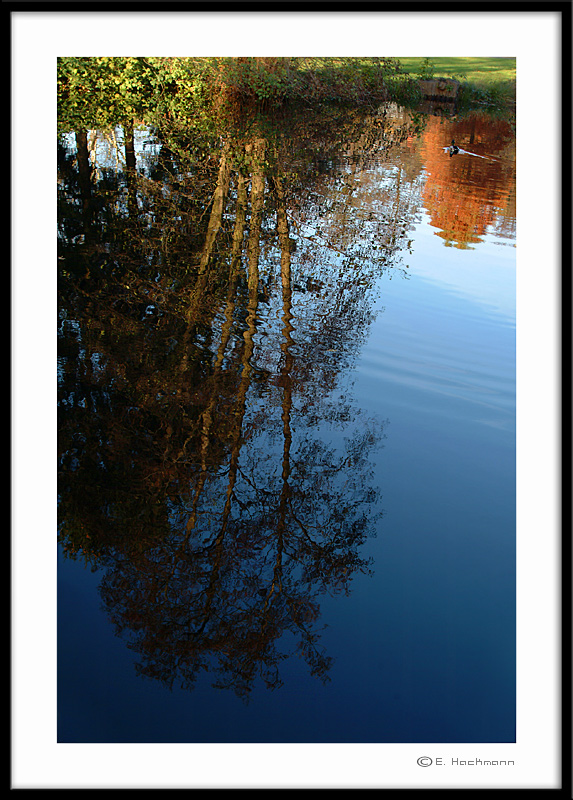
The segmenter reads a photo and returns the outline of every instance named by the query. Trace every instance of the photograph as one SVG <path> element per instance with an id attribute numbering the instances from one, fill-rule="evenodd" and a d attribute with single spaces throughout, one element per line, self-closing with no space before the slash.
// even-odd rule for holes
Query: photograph
<path id="1" fill-rule="evenodd" d="M 360 59 L 72 57 L 58 60 L 58 518 L 59 560 L 58 741 L 515 742 L 515 58 Z"/>
<path id="2" fill-rule="evenodd" d="M 41 449 L 37 433 L 18 453 L 48 450 L 26 475 L 26 501 L 13 534 L 13 556 L 25 567 L 30 607 L 15 626 L 19 654 L 41 600 L 34 651 L 46 641 L 46 673 L 37 686 L 38 661 L 12 673 L 17 697 L 49 684 L 48 710 L 34 735 L 28 724 L 37 707 L 14 716 L 14 788 L 560 788 L 559 607 L 555 579 L 559 579 L 559 327 L 554 317 L 560 279 L 558 167 L 557 95 L 535 93 L 523 51 L 531 27 L 539 31 L 537 67 L 571 12 L 567 3 L 556 11 L 463 13 L 453 23 L 442 10 L 426 14 L 437 31 L 475 30 L 468 56 L 425 34 L 420 13 L 408 38 L 408 14 L 269 12 L 82 12 L 12 13 L 14 95 L 26 135 L 39 139 L 49 167 L 25 205 L 16 190 L 15 219 L 26 226 L 12 271 L 25 305 L 26 404 L 46 405 L 44 425 L 17 403 L 14 417 L 48 432 Z M 22 36 L 47 24 L 55 30 L 46 55 L 47 118 L 28 110 Z M 36 771 L 24 768 L 23 742 L 48 738 Z M 30 188 L 32 150 L 15 136 L 14 151 L 26 165 L 20 186 Z M 527 115 L 535 94 L 539 145 L 533 156 Z M 42 541 L 29 566 L 22 537 L 29 530 Z M 534 206 L 519 193 L 527 180 L 540 182 Z M 68 772 L 57 765 L 71 752 L 83 755 Z M 502 30 L 489 41 L 476 34 L 499 21 Z M 102 774 L 90 752 L 107 753 Z M 47 249 L 30 254 L 46 229 Z M 283 29 L 280 47 L 264 36 Z M 43 218 L 31 229 L 30 209 Z M 32 292 L 41 311 L 26 306 Z M 301 42 L 288 34 L 305 27 Z M 499 36 L 514 31 L 501 50 Z M 32 502 L 29 484 L 41 485 Z"/>

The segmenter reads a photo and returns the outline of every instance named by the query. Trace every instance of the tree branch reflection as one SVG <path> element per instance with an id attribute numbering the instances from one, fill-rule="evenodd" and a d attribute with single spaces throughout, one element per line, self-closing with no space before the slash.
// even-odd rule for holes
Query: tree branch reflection
<path id="1" fill-rule="evenodd" d="M 129 168 L 127 209 L 118 200 L 125 190 L 121 173 L 106 172 L 98 197 L 83 220 L 92 235 L 79 243 L 70 234 L 77 218 L 73 172 L 61 191 L 60 284 L 60 540 L 69 557 L 83 557 L 103 572 L 100 593 L 114 626 L 137 656 L 138 673 L 172 686 L 192 687 L 202 673 L 246 699 L 259 680 L 271 689 L 281 685 L 280 663 L 297 652 L 315 677 L 326 682 L 333 662 L 321 645 L 321 597 L 349 592 L 355 576 L 372 570 L 364 545 L 377 531 L 380 517 L 379 488 L 373 483 L 372 452 L 384 440 L 383 422 L 364 418 L 353 403 L 346 373 L 367 332 L 380 260 L 346 255 L 365 234 L 348 208 L 342 225 L 331 224 L 329 256 L 321 244 L 302 245 L 290 222 L 306 225 L 314 212 L 302 197 L 318 187 L 342 204 L 323 174 L 304 171 L 304 192 L 298 163 L 281 140 L 253 128 L 190 162 L 188 144 L 171 140 L 163 159 L 146 176 Z M 384 264 L 397 263 L 401 246 L 393 204 L 385 237 Z M 347 176 L 342 164 L 337 175 L 344 182 Z"/>

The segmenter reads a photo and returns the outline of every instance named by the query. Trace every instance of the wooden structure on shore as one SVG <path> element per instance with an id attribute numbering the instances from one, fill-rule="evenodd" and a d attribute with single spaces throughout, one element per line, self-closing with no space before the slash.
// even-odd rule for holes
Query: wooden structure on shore
<path id="1" fill-rule="evenodd" d="M 453 79 L 438 78 L 429 80 L 420 80 L 419 84 L 424 100 L 454 102 L 457 100 L 460 86 L 459 82 Z"/>

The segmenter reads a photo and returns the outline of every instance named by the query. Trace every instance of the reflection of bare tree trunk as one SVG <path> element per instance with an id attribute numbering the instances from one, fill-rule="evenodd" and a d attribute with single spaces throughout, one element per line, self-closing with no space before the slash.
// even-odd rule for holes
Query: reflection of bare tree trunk
<path id="1" fill-rule="evenodd" d="M 256 287 L 255 298 L 258 293 L 258 283 L 259 279 L 258 264 L 260 249 L 260 234 L 264 201 L 264 190 L 265 182 L 263 166 L 265 151 L 265 139 L 256 140 L 252 149 L 253 165 L 251 192 L 251 218 L 248 248 L 249 270 L 248 280 L 249 284 L 249 296 L 253 296 L 252 285 L 256 280 Z"/>
<path id="2" fill-rule="evenodd" d="M 224 552 L 224 540 L 230 517 L 234 489 L 238 471 L 239 458 L 242 442 L 242 425 L 246 409 L 246 397 L 250 385 L 253 368 L 251 361 L 254 350 L 254 338 L 256 331 L 256 318 L 258 306 L 258 293 L 259 277 L 258 262 L 260 250 L 260 240 L 264 199 L 264 175 L 263 170 L 264 140 L 259 140 L 255 145 L 255 159 L 253 169 L 251 192 L 251 219 L 248 244 L 248 278 L 249 296 L 247 312 L 246 328 L 243 334 L 244 344 L 242 358 L 242 372 L 236 400 L 235 427 L 232 445 L 225 504 L 223 510 L 220 530 L 216 538 L 209 547 L 214 549 L 215 553 L 209 585 L 206 591 L 206 602 L 201 623 L 194 636 L 201 635 L 210 617 L 212 604 L 217 591 Z"/>
<path id="3" fill-rule="evenodd" d="M 186 533 L 184 544 L 186 544 L 196 524 L 198 502 L 207 477 L 208 461 L 208 454 L 214 410 L 218 400 L 218 383 L 216 378 L 220 372 L 232 327 L 235 304 L 235 295 L 241 257 L 242 245 L 246 221 L 247 199 L 247 179 L 239 174 L 238 183 L 237 211 L 233 237 L 233 241 L 225 319 L 222 329 L 222 333 L 214 369 L 215 380 L 213 382 L 212 395 L 209 403 L 202 416 L 201 445 L 201 472 L 195 490 L 192 510 L 186 526 Z"/>
<path id="4" fill-rule="evenodd" d="M 126 176 L 128 195 L 128 213 L 130 218 L 135 218 L 137 213 L 136 178 L 136 160 L 134 138 L 134 132 L 133 121 L 126 124 L 124 128 L 125 146 L 126 170 Z"/>
<path id="5" fill-rule="evenodd" d="M 282 483 L 278 507 L 276 535 L 276 555 L 272 581 L 264 601 L 260 634 L 262 652 L 271 616 L 268 613 L 272 600 L 284 591 L 282 583 L 283 573 L 283 561 L 285 550 L 285 538 L 287 534 L 287 516 L 290 510 L 291 490 L 290 486 L 292 433 L 291 424 L 293 386 L 292 371 L 294 359 L 290 349 L 293 344 L 291 270 L 290 241 L 285 199 L 281 179 L 277 176 L 274 180 L 277 208 L 277 228 L 281 251 L 281 276 L 283 307 L 283 340 L 281 344 L 282 362 L 280 381 L 283 391 L 281 420 L 283 425 Z M 305 625 L 305 615 L 313 611 L 309 600 L 287 596 L 286 600 L 289 605 L 293 620 L 299 629 L 303 637 L 305 655 L 312 661 L 314 671 L 324 677 L 329 665 L 328 661 L 316 647 L 312 633 Z M 278 682 L 278 672 L 274 681 Z"/>
<path id="6" fill-rule="evenodd" d="M 217 357 L 216 366 L 220 367 L 231 332 L 235 305 L 235 295 L 240 266 L 244 233 L 246 223 L 247 201 L 247 180 L 243 175 L 239 175 L 237 190 L 237 208 L 232 248 L 229 284 L 225 314 L 225 321 L 222 328 L 220 344 Z"/>
<path id="7" fill-rule="evenodd" d="M 230 174 L 230 165 L 228 159 L 229 144 L 225 144 L 222 152 L 218 177 L 209 221 L 207 234 L 201 257 L 199 274 L 189 300 L 186 329 L 182 337 L 182 349 L 183 353 L 179 367 L 179 371 L 181 378 L 177 385 L 177 394 L 180 398 L 188 389 L 184 377 L 189 368 L 190 356 L 193 352 L 192 342 L 199 314 L 201 299 L 205 292 L 207 286 L 209 274 L 207 268 L 216 238 L 221 225 L 226 196 L 228 191 Z M 168 423 L 164 459 L 169 457 L 172 428 Z M 187 524 L 187 539 L 194 526 L 194 510 Z M 198 501 L 204 482 L 203 479 L 196 497 Z"/>
<path id="8" fill-rule="evenodd" d="M 184 338 L 185 347 L 180 369 L 182 374 L 187 371 L 191 339 L 194 330 L 201 300 L 207 288 L 209 273 L 207 269 L 217 234 L 221 226 L 225 200 L 229 188 L 230 166 L 228 159 L 229 146 L 227 142 L 223 148 L 216 188 L 214 194 L 206 238 L 200 260 L 198 277 L 190 297 L 187 313 L 187 328 Z"/>
<path id="9" fill-rule="evenodd" d="M 225 143 L 221 155 L 218 177 L 213 199 L 206 237 L 199 264 L 198 277 L 191 296 L 187 314 L 190 325 L 194 324 L 200 300 L 207 286 L 209 273 L 207 268 L 211 257 L 216 238 L 221 226 L 226 196 L 228 192 L 230 173 L 230 164 L 228 158 L 229 144 Z"/>
<path id="10" fill-rule="evenodd" d="M 398 168 L 398 175 L 396 185 L 396 195 L 395 208 L 390 237 L 390 242 L 393 248 L 396 244 L 399 218 L 401 193 L 401 165 Z"/>
<path id="11" fill-rule="evenodd" d="M 207 267 L 216 237 L 221 225 L 225 199 L 228 191 L 230 174 L 230 164 L 228 159 L 229 149 L 229 144 L 227 141 L 223 146 L 221 157 L 217 182 L 214 194 L 206 238 L 199 266 L 199 274 L 202 275 Z"/>

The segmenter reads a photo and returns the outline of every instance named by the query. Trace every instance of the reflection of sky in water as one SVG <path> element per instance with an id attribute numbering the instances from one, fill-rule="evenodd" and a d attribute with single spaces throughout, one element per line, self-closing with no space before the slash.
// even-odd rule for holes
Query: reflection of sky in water
<path id="1" fill-rule="evenodd" d="M 390 394 L 399 391 L 400 403 L 414 410 L 426 410 L 432 406 L 437 414 L 461 419 L 476 420 L 495 428 L 514 430 L 515 314 L 515 249 L 500 247 L 491 239 L 478 244 L 475 249 L 463 251 L 445 247 L 443 241 L 436 237 L 425 216 L 413 234 L 414 244 L 406 279 L 381 280 L 380 300 L 385 312 L 377 317 L 368 342 L 362 353 L 360 371 L 376 380 L 378 385 L 382 382 Z M 435 395 L 443 397 L 439 403 Z"/>
<path id="2" fill-rule="evenodd" d="M 114 170 L 125 168 L 125 158 L 123 129 L 118 125 L 112 132 L 98 131 L 94 140 L 95 146 L 92 154 L 98 167 Z M 157 157 L 162 146 L 147 127 L 135 127 L 134 132 L 134 148 L 139 170 L 141 170 L 144 164 L 150 165 L 157 161 Z M 59 138 L 69 152 L 76 152 L 76 147 L 75 133 L 63 133 Z M 91 135 L 96 132 L 90 130 L 87 135 Z"/>
<path id="3" fill-rule="evenodd" d="M 446 247 L 424 215 L 414 231 L 407 278 L 380 278 L 380 307 L 358 365 L 355 389 L 357 403 L 371 410 L 378 408 L 389 420 L 384 450 L 376 456 L 376 470 L 383 496 L 384 517 L 378 537 L 368 544 L 375 557 L 376 582 L 359 586 L 346 604 L 338 609 L 364 685 L 377 678 L 385 687 L 368 703 L 359 689 L 358 701 L 382 740 L 409 741 L 413 729 L 415 741 L 492 741 L 511 740 L 514 671 L 515 403 L 515 249 L 488 235 L 470 251 Z M 375 629 L 377 637 L 363 638 L 365 630 Z M 471 716 L 473 733 L 465 725 Z M 370 621 L 359 615 L 366 608 Z"/>
<path id="4" fill-rule="evenodd" d="M 460 255 L 451 248 L 445 247 L 443 241 L 435 236 L 435 229 L 429 225 L 428 218 L 425 214 L 416 231 L 416 248 L 409 260 L 412 272 L 420 277 L 441 285 L 444 290 L 454 293 L 480 305 L 498 315 L 506 318 L 509 324 L 513 324 L 515 319 L 516 300 L 515 283 L 515 251 L 513 243 L 489 233 L 484 241 Z"/>
<path id="5" fill-rule="evenodd" d="M 393 203 L 406 214 L 408 248 L 402 247 L 400 269 L 379 273 L 373 252 L 365 254 L 366 265 L 353 272 L 336 253 L 315 261 L 312 277 L 330 280 L 335 288 L 346 278 L 355 289 L 354 276 L 367 276 L 368 291 L 353 294 L 353 314 L 336 318 L 321 289 L 307 290 L 305 260 L 293 256 L 293 280 L 302 284 L 293 291 L 291 352 L 299 366 L 310 353 L 310 369 L 324 378 L 316 381 L 317 418 L 306 409 L 315 399 L 294 391 L 290 423 L 293 435 L 292 456 L 315 427 L 328 443 L 341 452 L 347 437 L 373 420 L 385 420 L 383 447 L 372 451 L 371 463 L 384 517 L 360 554 L 374 559 L 374 577 L 355 578 L 349 596 L 325 596 L 319 621 L 328 625 L 322 641 L 333 660 L 332 682 L 324 686 L 310 676 L 301 658 L 287 659 L 282 670 L 285 685 L 279 692 L 255 692 L 251 706 L 243 707 L 232 694 L 211 690 L 209 675 L 202 676 L 195 691 L 166 693 L 157 682 L 142 681 L 133 675 L 132 655 L 102 616 L 95 590 L 100 575 L 83 577 L 81 564 L 65 563 L 60 572 L 61 626 L 60 672 L 62 728 L 71 741 L 200 741 L 259 742 L 512 741 L 513 729 L 514 653 L 514 420 L 515 248 L 492 233 L 466 251 L 446 246 L 421 208 L 421 171 L 409 175 L 398 151 L 387 161 L 348 172 L 347 216 L 308 217 L 302 234 L 316 233 L 340 243 L 353 236 L 382 245 L 376 223 L 393 217 Z M 283 444 L 281 383 L 264 385 L 248 413 L 268 426 L 252 440 L 260 447 L 244 451 L 256 467 L 268 462 L 278 477 Z M 253 366 L 279 376 L 284 323 L 282 297 L 275 292 L 268 305 L 259 304 Z M 324 182 L 316 208 L 340 202 L 340 187 Z M 328 404 L 339 408 L 348 402 L 350 419 L 320 419 Z M 337 382 L 330 393 L 321 392 L 332 363 Z M 336 321 L 327 341 L 320 342 L 320 323 Z M 173 519 L 180 513 L 174 504 L 169 510 Z M 404 181 L 397 196 L 396 175 Z"/>

